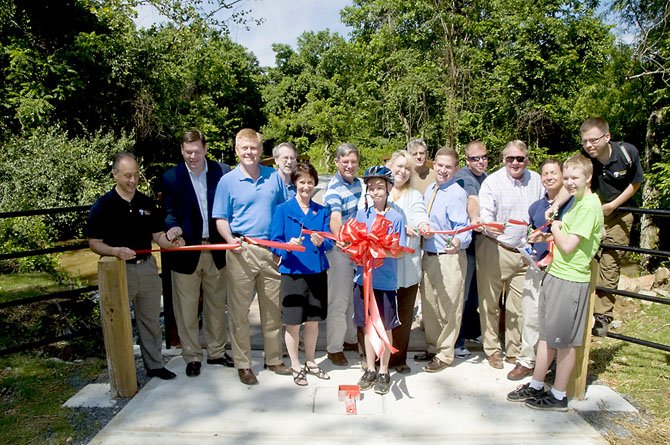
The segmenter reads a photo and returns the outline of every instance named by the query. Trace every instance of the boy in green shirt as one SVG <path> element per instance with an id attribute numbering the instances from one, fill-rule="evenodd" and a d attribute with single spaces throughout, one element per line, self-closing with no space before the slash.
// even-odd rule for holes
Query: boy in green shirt
<path id="1" fill-rule="evenodd" d="M 588 314 L 590 271 L 589 265 L 599 247 L 603 231 L 603 217 L 601 203 L 597 195 L 591 193 L 590 187 L 593 171 L 592 163 L 581 154 L 567 160 L 563 166 L 564 187 L 574 199 L 573 205 L 563 216 L 562 221 L 553 221 L 550 233 L 554 241 L 554 258 L 542 283 L 539 305 L 539 338 L 536 363 L 532 380 L 508 394 L 507 400 L 517 402 L 525 401 L 526 406 L 537 410 L 568 411 L 568 402 L 566 392 L 567 384 L 575 364 L 576 348 L 582 345 Z M 555 382 L 551 390 L 544 391 L 544 378 L 550 365 L 555 357 L 557 362 Z"/>

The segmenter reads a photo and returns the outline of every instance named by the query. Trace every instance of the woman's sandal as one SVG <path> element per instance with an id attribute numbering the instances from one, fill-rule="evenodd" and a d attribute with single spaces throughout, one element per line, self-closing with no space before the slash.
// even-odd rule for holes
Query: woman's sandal
<path id="1" fill-rule="evenodd" d="M 295 384 L 299 386 L 307 386 L 308 382 L 306 378 L 306 372 L 307 368 L 303 367 L 300 371 L 297 371 L 291 368 L 291 370 L 293 378 Z"/>
<path id="2" fill-rule="evenodd" d="M 327 373 L 317 365 L 315 364 L 312 366 L 306 363 L 304 368 L 307 372 L 307 373 L 315 376 L 320 379 L 327 380 L 331 379 L 330 378 L 329 374 Z"/>

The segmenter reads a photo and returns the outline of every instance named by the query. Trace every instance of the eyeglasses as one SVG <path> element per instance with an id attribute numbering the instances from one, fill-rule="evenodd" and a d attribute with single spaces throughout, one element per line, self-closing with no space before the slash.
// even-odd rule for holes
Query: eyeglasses
<path id="1" fill-rule="evenodd" d="M 481 160 L 485 161 L 486 159 L 487 161 L 487 155 L 482 155 L 480 156 L 471 156 L 467 157 L 467 160 L 474 162 L 478 162 Z"/>
<path id="2" fill-rule="evenodd" d="M 592 138 L 582 139 L 581 142 L 584 147 L 587 143 L 589 143 L 592 145 L 594 145 L 596 144 L 604 137 L 609 133 L 606 133 L 596 138 Z"/>
<path id="3" fill-rule="evenodd" d="M 526 158 L 525 156 L 507 156 L 504 158 L 506 163 L 512 163 L 515 161 L 519 163 L 521 163 L 525 162 Z"/>

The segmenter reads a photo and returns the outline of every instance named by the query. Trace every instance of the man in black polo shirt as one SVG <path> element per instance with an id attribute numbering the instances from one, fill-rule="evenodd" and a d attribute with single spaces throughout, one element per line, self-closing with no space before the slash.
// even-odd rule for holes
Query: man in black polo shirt
<path id="1" fill-rule="evenodd" d="M 632 144 L 610 141 L 609 125 L 603 118 L 589 118 L 584 121 L 580 128 L 582 143 L 584 149 L 592 159 L 593 169 L 592 190 L 597 193 L 603 205 L 604 223 L 606 233 L 601 242 L 628 246 L 633 219 L 632 213 L 617 211 L 620 206 L 631 206 L 633 197 L 639 188 L 644 179 L 638 151 Z M 600 270 L 597 286 L 617 289 L 620 273 L 620 256 L 617 250 L 605 249 L 600 252 L 599 262 Z M 594 311 L 595 318 L 594 335 L 606 336 L 609 324 L 612 320 L 615 297 L 612 293 L 598 291 Z"/>
<path id="2" fill-rule="evenodd" d="M 89 212 L 87 229 L 89 248 L 101 256 L 114 256 L 126 262 L 128 289 L 130 299 L 134 302 L 135 314 L 139 337 L 139 343 L 145 368 L 149 377 L 158 377 L 165 380 L 175 378 L 175 374 L 165 368 L 161 354 L 162 336 L 159 321 L 162 288 L 154 257 L 149 254 L 135 254 L 141 250 L 150 250 L 152 239 L 162 248 L 176 247 L 184 242 L 180 238 L 170 243 L 165 232 L 161 231 L 161 223 L 152 200 L 147 196 L 136 190 L 139 174 L 135 156 L 129 153 L 121 153 L 116 156 L 112 168 L 112 174 L 116 182 L 115 187 L 96 201 Z"/>
<path id="3" fill-rule="evenodd" d="M 635 146 L 628 143 L 611 141 L 608 122 L 599 117 L 585 119 L 580 128 L 582 146 L 592 161 L 593 166 L 592 191 L 598 195 L 603 205 L 605 235 L 602 239 L 602 243 L 628 246 L 630 238 L 630 233 L 633 222 L 633 215 L 629 212 L 616 211 L 620 207 L 631 206 L 633 197 L 644 180 L 639 154 Z M 599 273 L 597 285 L 603 287 L 617 289 L 620 273 L 620 255 L 618 250 L 602 249 L 597 257 L 599 264 Z M 597 291 L 594 309 L 595 320 L 592 335 L 605 336 L 612 320 L 615 297 L 613 293 Z M 550 214 L 567 200 L 567 194 L 563 190 L 546 213 Z"/>

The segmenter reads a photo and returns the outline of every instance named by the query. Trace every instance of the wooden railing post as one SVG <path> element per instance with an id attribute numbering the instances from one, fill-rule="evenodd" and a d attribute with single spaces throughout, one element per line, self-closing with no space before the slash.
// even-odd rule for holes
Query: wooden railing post
<path id="1" fill-rule="evenodd" d="M 103 332 L 109 372 L 111 392 L 114 397 L 132 397 L 137 391 L 137 379 L 133 347 L 132 330 L 125 262 L 115 257 L 101 257 L 98 263 L 98 281 Z"/>
<path id="2" fill-rule="evenodd" d="M 595 289 L 599 271 L 599 264 L 593 259 L 590 265 L 591 278 L 589 288 L 589 300 L 586 324 L 583 342 L 583 346 L 576 349 L 576 354 L 575 365 L 567 387 L 567 393 L 568 397 L 578 400 L 583 400 L 585 397 L 587 376 L 591 342 L 591 331 L 594 323 L 593 316 L 595 301 L 596 298 Z"/>

